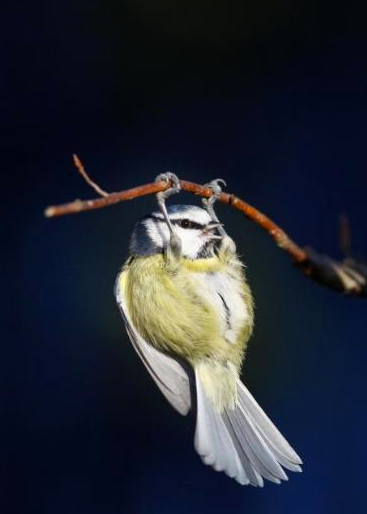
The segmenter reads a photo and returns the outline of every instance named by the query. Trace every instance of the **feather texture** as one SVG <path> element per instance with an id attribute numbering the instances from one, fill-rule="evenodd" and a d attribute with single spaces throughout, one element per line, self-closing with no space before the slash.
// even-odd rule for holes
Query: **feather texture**
<path id="1" fill-rule="evenodd" d="M 198 371 L 196 371 L 197 407 L 197 416 L 195 437 L 194 442 L 196 451 L 198 452 L 205 464 L 210 465 L 217 471 L 223 471 L 229 476 L 236 479 L 240 484 L 248 484 L 249 480 L 244 470 L 232 439 L 226 427 L 221 415 L 214 409 L 204 390 Z"/>
<path id="2" fill-rule="evenodd" d="M 294 450 L 282 435 L 255 400 L 243 383 L 239 380 L 237 381 L 239 401 L 242 409 L 246 411 L 251 420 L 255 424 L 258 431 L 263 437 L 269 447 L 271 447 L 279 463 L 283 466 L 292 471 L 300 472 L 302 461 Z"/>
<path id="3" fill-rule="evenodd" d="M 281 466 L 293 471 L 301 471 L 301 460 L 293 449 L 265 414 L 238 378 L 237 383 L 238 398 L 234 408 L 226 407 L 219 413 L 208 395 L 207 390 L 203 383 L 201 370 L 197 369 L 195 374 L 196 378 L 197 402 L 197 418 L 195 438 L 195 447 L 204 462 L 236 479 L 241 484 L 249 484 L 262 487 L 264 478 L 277 484 L 288 478 Z"/>
<path id="4" fill-rule="evenodd" d="M 144 340 L 160 351 L 177 356 L 193 365 L 202 360 L 204 356 L 210 355 L 222 362 L 229 361 L 239 368 L 245 351 L 247 342 L 252 330 L 253 312 L 250 292 L 243 276 L 243 269 L 235 258 L 232 265 L 226 267 L 217 257 L 192 261 L 182 258 L 178 269 L 173 269 L 162 253 L 146 257 L 134 257 L 125 266 L 117 281 L 116 288 L 116 296 L 123 288 L 125 301 L 128 308 L 131 321 Z M 226 340 L 225 336 L 228 329 L 223 321 L 226 316 L 226 309 L 219 295 L 214 291 L 208 291 L 208 282 L 215 274 L 222 275 L 222 283 L 228 284 L 219 291 L 227 305 L 232 307 L 232 303 L 236 303 L 242 311 L 242 324 L 238 318 L 238 310 L 235 319 L 231 320 L 232 328 L 237 332 L 231 336 L 231 344 Z M 218 275 L 215 284 L 219 283 Z"/>
<path id="5" fill-rule="evenodd" d="M 182 415 L 186 415 L 190 409 L 191 405 L 191 398 L 189 377 L 183 366 L 178 360 L 159 351 L 147 344 L 134 327 L 129 315 L 124 292 L 124 285 L 125 277 L 121 274 L 118 282 L 120 287 L 116 287 L 116 295 L 118 304 L 125 323 L 126 329 L 131 342 L 134 348 L 142 360 L 148 371 L 161 391 L 173 407 Z"/>

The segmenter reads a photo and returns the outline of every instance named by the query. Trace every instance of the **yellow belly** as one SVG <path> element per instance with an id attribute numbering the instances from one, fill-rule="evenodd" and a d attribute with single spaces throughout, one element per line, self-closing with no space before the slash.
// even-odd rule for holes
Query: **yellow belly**
<path id="1" fill-rule="evenodd" d="M 247 342 L 252 332 L 253 320 L 252 298 L 239 262 L 235 259 L 229 264 L 223 265 L 217 257 L 192 261 L 184 258 L 174 272 L 166 267 L 163 255 L 155 255 L 148 257 L 135 257 L 126 264 L 118 279 L 117 285 L 119 292 L 125 295 L 130 315 L 135 327 L 146 341 L 159 349 L 176 355 L 187 360 L 194 365 L 208 358 L 214 359 L 219 363 L 231 363 L 239 370 Z M 217 295 L 209 288 L 219 280 L 223 285 L 223 295 Z M 232 308 L 224 298 L 232 283 L 234 288 L 233 293 L 227 296 L 230 301 L 234 301 Z M 223 306 L 233 317 L 231 324 L 223 317 Z M 243 317 L 239 305 L 243 305 Z"/>

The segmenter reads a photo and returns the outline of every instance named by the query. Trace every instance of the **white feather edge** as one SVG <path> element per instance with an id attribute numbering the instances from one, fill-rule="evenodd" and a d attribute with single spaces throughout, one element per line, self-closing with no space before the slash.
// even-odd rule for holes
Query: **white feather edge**
<path id="1" fill-rule="evenodd" d="M 198 373 L 196 372 L 197 406 L 198 411 L 195 438 L 195 447 L 205 464 L 211 465 L 215 470 L 222 471 L 242 484 L 248 484 L 263 487 L 263 478 L 278 484 L 283 480 L 289 480 L 281 466 L 293 471 L 301 471 L 300 465 L 302 461 L 269 419 L 242 383 L 238 380 L 237 384 L 239 396 L 237 405 L 235 409 L 225 409 L 223 413 L 218 413 L 208 399 Z"/>
<path id="2" fill-rule="evenodd" d="M 124 320 L 128 336 L 134 348 L 158 387 L 169 402 L 181 415 L 187 415 L 191 407 L 191 402 L 190 381 L 187 373 L 178 361 L 171 357 L 157 350 L 147 343 L 136 330 L 129 315 L 123 285 L 123 280 L 118 278 L 115 291 L 117 302 Z"/>
<path id="3" fill-rule="evenodd" d="M 271 446 L 279 462 L 289 470 L 298 472 L 301 471 L 300 465 L 302 465 L 302 461 L 295 451 L 292 447 L 268 417 L 243 383 L 238 379 L 237 386 L 240 405 L 246 410 L 248 415 L 256 425 L 256 429 L 261 433 L 268 445 Z"/>
<path id="4" fill-rule="evenodd" d="M 250 483 L 229 433 L 220 414 L 215 411 L 206 395 L 197 372 L 196 373 L 197 405 L 197 416 L 195 438 L 194 440 L 195 448 L 205 464 L 210 465 L 217 471 L 223 471 L 229 476 L 236 479 L 240 483 L 244 485 Z"/>

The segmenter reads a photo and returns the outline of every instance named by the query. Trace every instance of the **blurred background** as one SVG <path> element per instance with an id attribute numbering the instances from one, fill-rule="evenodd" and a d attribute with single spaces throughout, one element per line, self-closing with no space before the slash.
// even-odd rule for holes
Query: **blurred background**
<path id="1" fill-rule="evenodd" d="M 366 213 L 367 68 L 366 6 L 364 2 L 248 1 L 81 0 L 48 2 L 36 1 L 3 5 L 0 26 L 2 44 L 1 81 L 3 249 L 1 375 L 1 474 L 0 501 L 2 513 L 43 514 L 195 514 L 231 512 L 261 514 L 364 512 L 367 508 L 366 301 L 345 297 L 307 280 L 261 230 L 230 209 L 219 205 L 218 214 L 238 244 L 256 300 L 256 327 L 242 375 L 252 393 L 304 460 L 304 471 L 280 486 L 268 483 L 263 490 L 242 486 L 202 465 L 192 446 L 194 421 L 175 414 L 153 383 L 129 343 L 112 293 L 116 276 L 127 255 L 129 235 L 136 220 L 156 207 L 152 196 L 98 211 L 51 220 L 42 217 L 45 205 L 95 196 L 74 170 L 70 154 L 77 152 L 93 177 L 104 189 L 115 191 L 152 181 L 157 174 L 169 170 L 183 178 L 202 183 L 219 176 L 227 180 L 228 189 L 266 212 L 298 242 L 341 259 L 338 238 L 338 215 L 344 212 L 350 217 L 355 254 L 367 254 Z M 198 203 L 197 199 L 184 193 L 178 201 Z"/>

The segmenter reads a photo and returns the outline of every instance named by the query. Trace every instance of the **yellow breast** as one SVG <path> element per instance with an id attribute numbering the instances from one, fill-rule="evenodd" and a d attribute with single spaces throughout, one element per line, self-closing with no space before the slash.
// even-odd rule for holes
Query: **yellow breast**
<path id="1" fill-rule="evenodd" d="M 252 330 L 253 318 L 252 299 L 239 262 L 235 260 L 231 265 L 222 263 L 217 257 L 193 260 L 182 259 L 174 271 L 166 267 L 164 256 L 159 254 L 147 257 L 133 257 L 124 267 L 118 279 L 119 294 L 125 294 L 130 316 L 135 326 L 146 341 L 159 349 L 175 354 L 194 364 L 212 356 L 220 362 L 230 361 L 239 369 L 247 342 Z M 237 313 L 233 321 L 236 330 L 231 339 L 223 323 L 228 323 L 223 317 L 223 311 L 230 308 Z M 226 305 L 225 295 L 230 299 L 237 297 L 238 301 L 231 306 Z M 213 284 L 223 288 L 223 294 L 217 295 L 212 287 Z M 232 295 L 228 294 L 232 287 Z M 240 313 L 243 306 L 242 319 Z"/>

